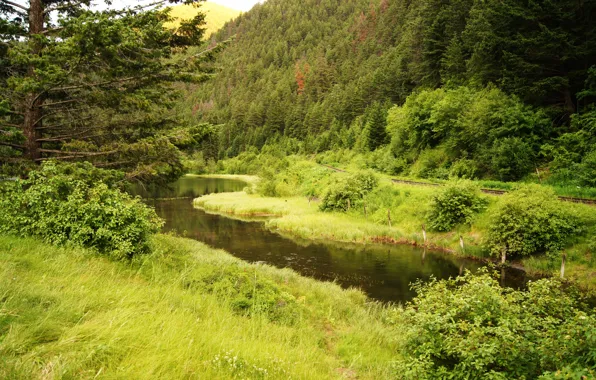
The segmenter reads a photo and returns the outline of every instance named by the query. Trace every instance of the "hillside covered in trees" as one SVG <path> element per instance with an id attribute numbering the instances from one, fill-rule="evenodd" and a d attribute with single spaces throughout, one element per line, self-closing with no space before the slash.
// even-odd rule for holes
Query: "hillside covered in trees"
<path id="1" fill-rule="evenodd" d="M 595 2 L 559 1 L 398 0 L 394 1 L 343 0 L 269 0 L 229 23 L 213 38 L 212 42 L 236 38 L 220 59 L 221 71 L 215 80 L 193 91 L 187 102 L 197 118 L 220 126 L 207 154 L 215 158 L 233 157 L 244 151 L 274 143 L 289 153 L 318 153 L 330 150 L 348 149 L 368 154 L 370 165 L 387 173 L 438 178 L 453 176 L 517 181 L 539 170 L 554 181 L 594 187 L 596 175 L 596 67 L 593 59 L 596 55 Z"/>

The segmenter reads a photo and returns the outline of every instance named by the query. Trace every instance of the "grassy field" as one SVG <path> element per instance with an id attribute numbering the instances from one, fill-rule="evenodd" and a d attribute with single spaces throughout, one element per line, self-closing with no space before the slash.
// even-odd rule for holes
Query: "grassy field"
<path id="1" fill-rule="evenodd" d="M 387 308 L 368 303 L 364 294 L 356 290 L 343 290 L 337 285 L 304 278 L 292 271 L 245 263 L 222 251 L 211 249 L 195 241 L 161 235 L 153 240 L 155 253 L 133 263 L 115 263 L 82 249 L 55 248 L 34 240 L 0 236 L 0 379 L 41 378 L 124 378 L 128 379 L 249 378 L 290 378 L 313 379 L 362 378 L 378 379 L 391 377 L 391 368 L 396 356 L 399 332 L 383 321 Z"/>
<path id="2" fill-rule="evenodd" d="M 422 230 L 432 197 L 439 189 L 431 187 L 422 187 L 403 184 L 391 184 L 387 178 L 382 178 L 380 187 L 369 195 L 370 204 L 365 217 L 363 209 L 352 208 L 348 213 L 326 212 L 319 211 L 317 201 L 309 202 L 307 197 L 290 196 L 286 197 L 265 197 L 255 194 L 248 194 L 244 192 L 208 195 L 195 200 L 195 206 L 207 211 L 240 218 L 267 215 L 276 217 L 267 221 L 266 225 L 271 229 L 280 233 L 305 239 L 314 240 L 320 239 L 356 243 L 379 242 L 383 243 L 425 245 Z M 487 259 L 490 255 L 484 244 L 485 237 L 490 224 L 490 216 L 497 207 L 501 198 L 497 196 L 484 195 L 488 201 L 488 208 L 483 212 L 478 214 L 471 226 L 459 226 L 454 231 L 443 233 L 427 231 L 427 247 L 460 255 Z M 581 237 L 570 243 L 565 251 L 569 257 L 566 267 L 566 278 L 578 283 L 591 290 L 596 290 L 596 261 L 590 247 L 590 231 L 586 237 Z M 559 275 L 560 263 L 543 256 L 533 256 L 513 263 L 524 267 L 529 273 L 545 275 Z M 574 209 L 574 214 L 593 214 L 593 207 L 583 205 L 565 204 Z M 460 236 L 464 239 L 464 250 L 460 245 Z M 391 228 L 389 224 L 389 213 L 391 218 Z M 335 173 L 336 177 L 343 173 Z"/>

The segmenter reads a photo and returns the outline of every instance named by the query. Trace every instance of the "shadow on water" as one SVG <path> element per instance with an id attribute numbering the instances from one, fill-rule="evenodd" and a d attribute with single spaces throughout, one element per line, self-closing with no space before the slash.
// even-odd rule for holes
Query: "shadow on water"
<path id="1" fill-rule="evenodd" d="M 427 280 L 432 276 L 439 279 L 456 276 L 468 269 L 474 271 L 482 266 L 481 262 L 428 251 L 410 246 L 359 245 L 313 242 L 288 238 L 269 231 L 261 221 L 241 221 L 206 213 L 193 207 L 192 198 L 211 193 L 240 191 L 247 185 L 243 182 L 234 180 L 194 177 L 186 176 L 175 183 L 168 189 L 137 189 L 132 192 L 145 198 L 147 203 L 155 207 L 157 213 L 166 220 L 164 232 L 175 232 L 183 236 L 203 242 L 215 248 L 223 249 L 240 258 L 250 262 L 262 262 L 282 268 L 289 267 L 304 275 L 322 280 L 335 281 L 343 287 L 359 287 L 373 298 L 382 301 L 403 302 L 412 299 L 415 295 L 408 284 L 420 279 Z M 509 269 L 504 274 L 503 285 L 519 287 L 525 283 L 524 271 Z"/>

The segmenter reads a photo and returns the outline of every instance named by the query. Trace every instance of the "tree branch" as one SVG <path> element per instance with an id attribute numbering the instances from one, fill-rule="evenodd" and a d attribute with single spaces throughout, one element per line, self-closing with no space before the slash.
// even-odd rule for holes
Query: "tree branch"
<path id="1" fill-rule="evenodd" d="M 42 104 L 39 106 L 37 107 L 40 108 L 52 106 L 71 103 L 80 102 L 80 100 L 78 99 L 71 99 L 69 100 L 61 101 L 57 102 Z"/>
<path id="2" fill-rule="evenodd" d="M 133 161 L 121 161 L 120 162 L 102 163 L 98 163 L 93 165 L 97 167 L 104 168 L 118 166 L 129 164 L 133 163 Z"/>
<path id="3" fill-rule="evenodd" d="M 25 148 L 24 146 L 16 144 L 8 143 L 4 142 L 0 142 L 0 146 L 6 146 L 11 147 L 15 149 L 24 150 Z"/>
<path id="4" fill-rule="evenodd" d="M 73 134 L 67 135 L 58 136 L 50 138 L 44 138 L 38 139 L 35 141 L 40 142 L 55 142 L 76 138 L 74 137 L 79 137 L 93 130 L 93 128 L 89 128 L 81 132 Z"/>
<path id="5" fill-rule="evenodd" d="M 64 151 L 58 150 L 40 149 L 39 151 L 43 153 L 64 154 L 69 154 L 73 156 L 74 157 L 82 157 L 103 156 L 115 154 L 119 152 L 118 150 L 109 151 L 105 152 L 82 152 Z M 68 157 L 58 157 L 62 159 L 67 158 Z"/>
<path id="6" fill-rule="evenodd" d="M 47 35 L 53 33 L 58 32 L 64 29 L 63 27 L 59 27 L 57 28 L 53 28 L 47 29 L 42 32 L 43 35 Z"/>
<path id="7" fill-rule="evenodd" d="M 7 123 L 0 121 L 0 125 L 3 126 L 5 126 L 17 128 L 21 128 L 24 126 L 17 124 Z"/>
<path id="8" fill-rule="evenodd" d="M 125 78 L 117 80 L 102 82 L 77 85 L 62 87 L 51 89 L 48 91 L 65 91 L 82 88 L 91 87 L 99 87 L 111 84 L 118 83 L 122 83 L 138 79 L 142 79 L 148 76 L 140 76 L 138 77 L 133 77 Z"/>
<path id="9" fill-rule="evenodd" d="M 15 3 L 11 1 L 5 0 L 0 0 L 2 2 L 10 6 L 21 9 L 22 10 L 28 14 L 29 10 L 30 9 L 19 4 Z M 18 13 L 20 13 L 19 11 Z"/>

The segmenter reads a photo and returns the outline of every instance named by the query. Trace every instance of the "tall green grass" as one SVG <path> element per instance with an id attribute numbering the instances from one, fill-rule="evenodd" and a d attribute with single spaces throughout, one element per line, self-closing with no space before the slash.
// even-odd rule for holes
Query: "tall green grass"
<path id="1" fill-rule="evenodd" d="M 280 270 L 268 266 L 247 264 L 222 251 L 213 250 L 197 242 L 168 236 L 157 236 L 153 241 L 155 253 L 131 264 L 112 262 L 81 249 L 54 248 L 35 240 L 0 236 L 0 379 L 43 378 L 112 379 L 277 378 L 332 379 L 348 374 L 362 378 L 389 378 L 396 355 L 400 333 L 383 322 L 384 308 L 368 303 L 364 294 L 356 290 L 343 290 L 338 286 L 301 277 L 291 270 Z"/>

